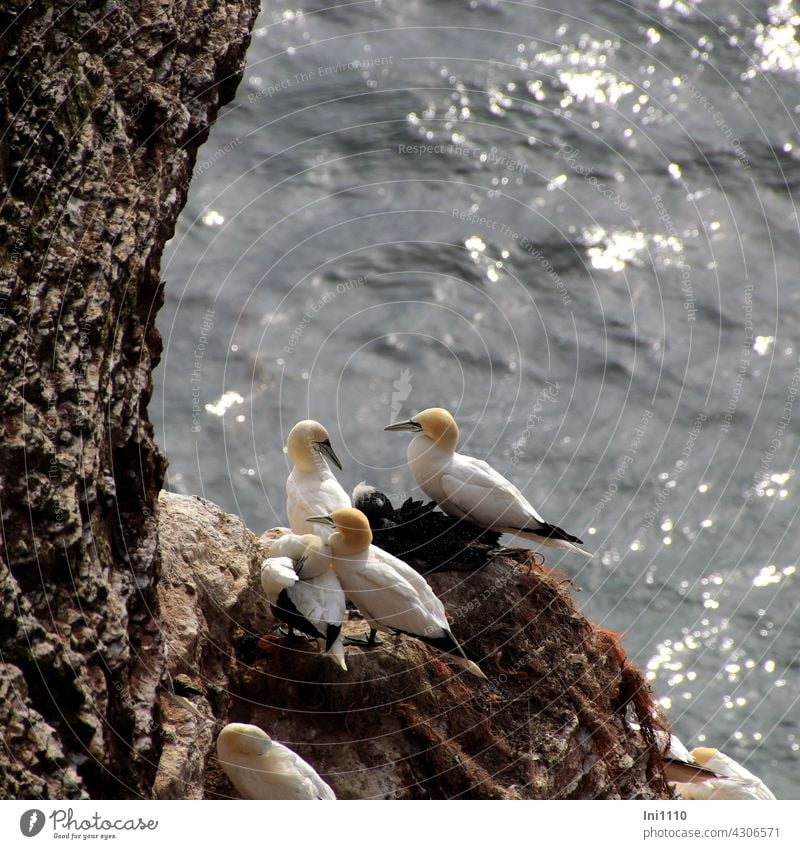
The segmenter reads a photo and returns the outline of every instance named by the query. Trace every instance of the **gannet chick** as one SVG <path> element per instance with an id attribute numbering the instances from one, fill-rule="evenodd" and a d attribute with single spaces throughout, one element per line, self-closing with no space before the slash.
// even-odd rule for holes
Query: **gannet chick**
<path id="1" fill-rule="evenodd" d="M 372 535 L 367 517 L 359 509 L 341 508 L 326 516 L 311 516 L 308 521 L 333 527 L 337 531 L 328 539 L 333 555 L 333 567 L 347 596 L 358 608 L 370 626 L 369 644 L 374 644 L 377 630 L 411 636 L 451 656 L 463 667 L 478 677 L 485 679 L 485 675 L 466 655 L 451 633 L 444 606 L 423 577 L 406 563 L 372 544 Z"/>
<path id="2" fill-rule="evenodd" d="M 409 445 L 407 455 L 410 468 L 419 487 L 447 514 L 456 518 L 465 518 L 484 528 L 521 537 L 546 546 L 570 550 L 591 557 L 590 553 L 579 547 L 582 541 L 554 525 L 545 522 L 523 495 L 521 491 L 484 461 L 457 453 L 459 429 L 452 415 L 442 408 L 429 408 L 407 421 L 386 426 L 385 431 L 410 431 L 417 434 Z"/>
<path id="3" fill-rule="evenodd" d="M 217 738 L 217 755 L 221 766 L 236 789 L 243 798 L 254 800 L 335 800 L 336 796 L 331 788 L 306 761 L 286 746 L 274 741 L 262 730 L 256 726 L 242 723 L 231 723 L 224 727 Z"/>
<path id="4" fill-rule="evenodd" d="M 321 424 L 312 420 L 305 420 L 296 424 L 289 433 L 287 444 L 287 453 L 294 466 L 286 482 L 287 512 L 291 530 L 297 534 L 314 533 L 319 530 L 306 523 L 307 515 L 328 514 L 337 508 L 350 506 L 350 499 L 329 468 L 326 458 L 341 470 L 341 464 L 331 445 L 328 432 Z M 328 536 L 331 532 L 325 528 L 321 535 Z"/>
<path id="5" fill-rule="evenodd" d="M 673 734 L 665 760 L 665 775 L 681 798 L 689 800 L 774 800 L 775 796 L 760 779 L 727 755 L 714 748 L 696 748 L 689 752 Z"/>
<path id="6" fill-rule="evenodd" d="M 261 566 L 261 583 L 275 617 L 289 626 L 289 636 L 295 629 L 318 640 L 322 649 L 345 671 L 347 670 L 341 632 L 346 606 L 344 591 L 331 566 L 332 553 L 329 545 L 316 535 L 299 536 L 290 534 L 275 541 L 270 549 L 270 555 L 281 554 L 264 559 Z"/>
<path id="7" fill-rule="evenodd" d="M 366 515 L 373 530 L 394 527 L 396 523 L 394 507 L 388 497 L 376 488 L 362 481 L 353 490 L 351 497 L 353 507 L 360 510 Z"/>

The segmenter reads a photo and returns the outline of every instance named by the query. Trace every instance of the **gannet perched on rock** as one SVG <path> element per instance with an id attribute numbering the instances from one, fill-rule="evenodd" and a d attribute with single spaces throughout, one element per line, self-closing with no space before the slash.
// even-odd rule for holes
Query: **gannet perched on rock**
<path id="1" fill-rule="evenodd" d="M 682 799 L 693 800 L 774 800 L 775 796 L 760 779 L 727 755 L 714 748 L 696 748 L 690 751 L 673 735 L 670 739 L 670 747 L 665 758 L 665 775 Z"/>
<path id="2" fill-rule="evenodd" d="M 231 723 L 224 727 L 217 738 L 217 754 L 220 764 L 238 792 L 246 799 L 257 800 L 335 800 L 336 796 L 331 788 L 306 761 L 286 746 L 274 741 L 262 730 L 253 724 Z"/>
<path id="3" fill-rule="evenodd" d="M 341 470 L 341 464 L 331 445 L 328 431 L 319 423 L 312 420 L 305 420 L 296 424 L 289 433 L 287 441 L 287 453 L 294 466 L 286 482 L 287 512 L 291 530 L 297 534 L 313 533 L 319 530 L 306 523 L 307 516 L 329 513 L 338 508 L 350 506 L 350 499 L 329 468 L 326 458 Z M 325 530 L 322 535 L 327 537 L 331 531 Z"/>
<path id="4" fill-rule="evenodd" d="M 484 528 L 521 537 L 543 545 L 574 551 L 592 557 L 590 553 L 579 547 L 582 541 L 554 525 L 545 522 L 524 496 L 521 491 L 484 461 L 457 453 L 459 429 L 452 415 L 442 408 L 429 408 L 409 420 L 384 427 L 384 431 L 410 431 L 417 434 L 409 445 L 407 455 L 410 468 L 418 485 L 445 513 L 456 518 L 465 518 Z"/>
<path id="5" fill-rule="evenodd" d="M 452 656 L 459 664 L 478 677 L 485 678 L 484 674 L 466 655 L 451 633 L 444 606 L 423 577 L 404 562 L 372 544 L 372 535 L 367 517 L 358 509 L 342 508 L 327 516 L 311 516 L 308 521 L 333 527 L 337 530 L 328 540 L 333 554 L 333 567 L 347 596 L 358 608 L 370 626 L 368 645 L 374 644 L 377 630 L 408 635 Z"/>
<path id="6" fill-rule="evenodd" d="M 261 585 L 269 600 L 273 614 L 288 626 L 290 637 L 294 629 L 319 640 L 327 655 L 331 656 L 343 670 L 347 670 L 341 632 L 346 606 L 344 591 L 331 566 L 332 551 L 325 541 L 313 534 L 303 535 L 287 534 L 274 542 L 270 548 L 270 557 L 263 561 L 261 567 Z"/>

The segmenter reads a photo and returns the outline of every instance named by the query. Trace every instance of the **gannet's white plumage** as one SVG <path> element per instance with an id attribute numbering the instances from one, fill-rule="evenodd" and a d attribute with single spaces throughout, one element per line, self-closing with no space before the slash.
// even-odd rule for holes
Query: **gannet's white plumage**
<path id="1" fill-rule="evenodd" d="M 445 513 L 456 518 L 464 518 L 484 528 L 525 538 L 543 545 L 574 551 L 591 557 L 590 553 L 579 547 L 581 540 L 544 521 L 518 488 L 484 461 L 456 452 L 459 435 L 457 424 L 449 412 L 441 408 L 429 408 L 409 420 L 385 427 L 385 431 L 410 431 L 416 434 L 409 445 L 407 455 L 410 468 L 418 485 Z"/>
<path id="2" fill-rule="evenodd" d="M 312 534 L 304 535 L 287 534 L 274 542 L 270 548 L 270 557 L 263 561 L 261 568 L 262 587 L 270 602 L 274 615 L 289 626 L 318 639 L 324 650 L 343 670 L 347 670 L 341 632 L 346 606 L 344 591 L 331 565 L 332 552 L 328 544 L 318 536 Z"/>
<path id="3" fill-rule="evenodd" d="M 716 749 L 702 747 L 687 751 L 685 747 L 673 734 L 665 765 L 665 774 L 681 798 L 695 800 L 774 800 L 775 796 L 766 786 L 764 782 L 733 759 Z"/>
<path id="4" fill-rule="evenodd" d="M 302 581 L 318 577 L 331 569 L 332 552 L 329 545 L 317 533 L 310 533 L 301 535 L 293 533 L 286 533 L 276 539 L 270 544 L 269 551 L 270 557 L 280 558 L 284 557 L 289 558 L 295 563 L 302 561 L 302 566 L 299 574 Z"/>
<path id="5" fill-rule="evenodd" d="M 435 594 L 423 576 L 401 560 L 371 544 L 372 536 L 368 520 L 361 511 L 353 508 L 342 508 L 327 516 L 310 517 L 310 521 L 335 527 L 336 531 L 328 540 L 333 554 L 333 567 L 347 596 L 359 609 L 370 627 L 372 640 L 376 631 L 399 632 L 416 638 L 450 655 L 457 662 L 473 674 L 481 678 L 486 678 L 476 664 L 466 658 L 463 650 L 451 633 L 444 606 Z"/>
<path id="6" fill-rule="evenodd" d="M 296 424 L 290 432 L 287 441 L 287 453 L 294 466 L 286 482 L 287 512 L 291 530 L 297 534 L 318 533 L 325 538 L 332 532 L 328 529 L 313 528 L 305 518 L 312 515 L 327 515 L 336 509 L 350 506 L 350 499 L 329 468 L 327 460 L 331 461 L 341 470 L 341 465 L 331 445 L 328 431 L 319 423 L 312 420 L 305 420 Z"/>
<path id="7" fill-rule="evenodd" d="M 335 800 L 336 796 L 331 788 L 307 762 L 289 748 L 273 740 L 262 730 L 256 726 L 242 723 L 231 723 L 221 730 L 217 740 L 217 755 L 221 766 L 241 796 L 246 799 L 257 800 Z"/>

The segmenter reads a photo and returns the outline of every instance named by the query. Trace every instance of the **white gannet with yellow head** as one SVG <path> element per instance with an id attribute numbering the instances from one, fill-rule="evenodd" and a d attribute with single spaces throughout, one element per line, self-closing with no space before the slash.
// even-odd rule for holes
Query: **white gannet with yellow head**
<path id="1" fill-rule="evenodd" d="M 305 518 L 312 515 L 327 514 L 338 508 L 350 506 L 350 499 L 329 468 L 328 459 L 341 470 L 341 464 L 331 445 L 328 431 L 319 423 L 312 420 L 304 420 L 296 424 L 289 433 L 287 441 L 287 452 L 293 468 L 286 482 L 287 512 L 291 530 L 296 534 L 314 533 L 320 530 L 308 524 Z M 320 535 L 327 536 L 331 533 L 326 528 Z"/>
<path id="2" fill-rule="evenodd" d="M 221 766 L 236 789 L 243 798 L 253 800 L 335 800 L 336 796 L 331 788 L 307 762 L 289 748 L 273 740 L 261 729 L 254 725 L 239 723 L 230 723 L 223 728 L 217 738 L 217 755 Z"/>
<path id="3" fill-rule="evenodd" d="M 673 735 L 670 741 L 670 747 L 665 758 L 665 775 L 680 798 L 690 800 L 774 800 L 775 796 L 766 786 L 763 781 L 734 760 L 717 749 L 701 747 L 690 751 Z"/>
<path id="4" fill-rule="evenodd" d="M 452 415 L 443 408 L 428 408 L 409 420 L 387 426 L 384 431 L 409 431 L 416 434 L 409 445 L 407 455 L 410 468 L 418 486 L 446 513 L 455 518 L 464 518 L 482 527 L 501 533 L 508 533 L 543 545 L 577 552 L 590 557 L 590 553 L 579 547 L 582 541 L 559 528 L 544 521 L 518 488 L 484 461 L 456 452 L 459 436 L 459 429 Z"/>
<path id="5" fill-rule="evenodd" d="M 479 678 L 486 678 L 477 665 L 467 658 L 462 648 L 451 633 L 444 606 L 422 575 L 401 560 L 373 545 L 369 521 L 362 511 L 352 508 L 341 508 L 325 516 L 311 516 L 307 521 L 336 528 L 328 541 L 333 553 L 332 564 L 346 595 L 358 608 L 371 628 L 367 645 L 374 645 L 377 630 L 411 636 L 453 657 L 457 663 Z"/>
<path id="6" fill-rule="evenodd" d="M 290 637 L 295 629 L 318 640 L 325 651 L 343 670 L 347 671 L 341 631 L 346 608 L 345 594 L 332 566 L 332 551 L 327 542 L 313 534 L 300 535 L 286 534 L 273 542 L 269 551 L 270 556 L 261 563 L 261 585 L 268 599 L 274 616 L 288 626 Z"/>

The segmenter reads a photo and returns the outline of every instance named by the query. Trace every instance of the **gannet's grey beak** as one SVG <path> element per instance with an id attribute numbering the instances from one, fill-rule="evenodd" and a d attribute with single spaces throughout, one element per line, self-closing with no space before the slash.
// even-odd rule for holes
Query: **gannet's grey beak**
<path id="1" fill-rule="evenodd" d="M 335 527 L 335 523 L 333 519 L 328 515 L 323 516 L 317 516 L 307 517 L 305 521 L 312 523 Z"/>
<path id="2" fill-rule="evenodd" d="M 342 470 L 342 465 L 332 447 L 329 439 L 318 443 L 317 446 L 319 453 L 323 455 L 336 465 L 339 470 Z"/>
<path id="3" fill-rule="evenodd" d="M 394 431 L 402 431 L 421 432 L 423 429 L 420 424 L 412 420 L 409 420 L 392 424 L 384 428 L 385 432 Z"/>

